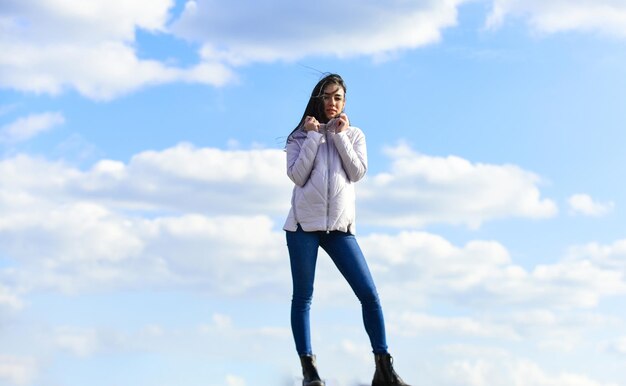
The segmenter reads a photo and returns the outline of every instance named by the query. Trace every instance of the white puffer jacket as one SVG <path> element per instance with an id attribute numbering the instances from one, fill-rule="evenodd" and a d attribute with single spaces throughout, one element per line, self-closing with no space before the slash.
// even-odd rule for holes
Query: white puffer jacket
<path id="1" fill-rule="evenodd" d="M 332 231 L 336 230 L 356 234 L 355 219 L 355 196 L 354 183 L 358 181 L 365 175 L 367 168 L 367 160 L 365 136 L 360 129 L 352 126 L 339 133 L 334 133 L 335 120 L 331 120 L 327 125 L 320 125 L 319 132 L 313 131 L 306 132 L 302 129 L 297 130 L 289 138 L 286 145 L 287 161 L 287 175 L 295 184 L 292 195 L 291 208 L 283 229 L 289 231 L 296 231 L 299 223 L 304 231 Z"/>

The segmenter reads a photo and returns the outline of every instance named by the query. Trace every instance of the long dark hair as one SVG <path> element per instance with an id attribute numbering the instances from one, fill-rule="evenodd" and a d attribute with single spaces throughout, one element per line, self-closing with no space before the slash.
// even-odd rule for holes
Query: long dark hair
<path id="1" fill-rule="evenodd" d="M 324 76 L 316 85 L 313 90 L 301 119 L 296 127 L 295 127 L 287 138 L 287 142 L 289 142 L 293 134 L 299 129 L 300 129 L 304 121 L 307 116 L 312 116 L 321 123 L 327 123 L 328 119 L 324 112 L 323 98 L 323 93 L 326 86 L 331 84 L 335 84 L 341 87 L 344 91 L 344 96 L 347 91 L 345 83 L 341 76 L 333 73 L 329 73 Z"/>

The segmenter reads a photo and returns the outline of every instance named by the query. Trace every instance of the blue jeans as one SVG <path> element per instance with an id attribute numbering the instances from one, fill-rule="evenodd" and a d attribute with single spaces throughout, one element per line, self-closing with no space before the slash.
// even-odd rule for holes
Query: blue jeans
<path id="1" fill-rule="evenodd" d="M 353 234 L 337 231 L 327 232 L 304 232 L 299 225 L 296 232 L 286 231 L 287 246 L 289 251 L 293 285 L 293 295 L 291 305 L 291 325 L 297 351 L 299 355 L 311 355 L 310 324 L 309 316 L 313 293 L 315 272 L 318 250 L 320 246 L 326 251 L 349 284 L 357 297 L 361 302 L 363 322 L 373 350 L 374 354 L 382 354 L 387 352 L 384 319 L 379 297 L 372 277 L 362 252 Z"/>

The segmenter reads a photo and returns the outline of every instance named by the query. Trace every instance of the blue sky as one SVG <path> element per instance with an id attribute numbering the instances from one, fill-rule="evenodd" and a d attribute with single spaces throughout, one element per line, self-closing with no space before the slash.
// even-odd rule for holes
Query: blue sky
<path id="1" fill-rule="evenodd" d="M 291 185 L 285 174 L 284 139 L 300 118 L 312 88 L 324 72 L 339 72 L 348 84 L 346 113 L 368 138 L 369 175 L 357 185 L 358 237 L 372 270 L 385 310 L 390 349 L 399 373 L 412 384 L 451 386 L 614 386 L 626 384 L 626 314 L 623 307 L 626 290 L 625 180 L 626 66 L 626 3 L 621 1 L 458 0 L 442 1 L 321 1 L 311 5 L 289 2 L 143 1 L 8 0 L 0 9 L 0 385 L 15 386 L 221 386 L 298 385 L 300 370 L 289 327 L 290 275 L 282 225 L 288 210 Z M 373 373 L 373 360 L 362 324 L 358 302 L 325 254 L 320 255 L 312 317 L 314 347 L 323 377 L 333 386 L 367 384 Z"/>

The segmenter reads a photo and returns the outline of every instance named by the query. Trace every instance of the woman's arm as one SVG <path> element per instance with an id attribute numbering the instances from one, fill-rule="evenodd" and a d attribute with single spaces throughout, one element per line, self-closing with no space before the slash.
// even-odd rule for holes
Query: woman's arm
<path id="1" fill-rule="evenodd" d="M 367 170 L 367 154 L 365 136 L 359 129 L 354 128 L 351 130 L 355 130 L 355 135 L 352 141 L 345 130 L 338 133 L 333 136 L 334 143 L 342 160 L 342 164 L 350 181 L 355 182 L 359 181 L 365 174 Z"/>
<path id="2" fill-rule="evenodd" d="M 297 140 L 289 141 L 286 147 L 287 157 L 287 175 L 297 186 L 304 186 L 307 182 L 314 164 L 315 157 L 319 148 L 320 142 L 324 135 L 316 131 L 311 130 L 307 132 L 307 136 L 305 140 L 301 142 Z"/>

